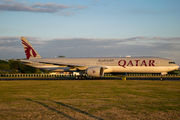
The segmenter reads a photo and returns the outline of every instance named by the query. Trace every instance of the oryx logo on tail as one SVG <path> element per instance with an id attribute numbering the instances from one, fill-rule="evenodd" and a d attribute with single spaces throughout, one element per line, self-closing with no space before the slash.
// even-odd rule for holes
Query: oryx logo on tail
<path id="1" fill-rule="evenodd" d="M 25 37 L 21 37 L 21 39 L 25 52 L 27 59 L 41 58 L 41 57 L 32 46 L 27 40 Z"/>
<path id="2" fill-rule="evenodd" d="M 26 46 L 27 47 L 23 47 L 25 48 L 25 52 L 28 60 L 30 57 L 31 56 L 36 57 L 37 55 L 33 48 L 24 41 L 21 39 L 22 40 L 22 44 Z M 31 53 L 32 50 L 32 55 Z"/>

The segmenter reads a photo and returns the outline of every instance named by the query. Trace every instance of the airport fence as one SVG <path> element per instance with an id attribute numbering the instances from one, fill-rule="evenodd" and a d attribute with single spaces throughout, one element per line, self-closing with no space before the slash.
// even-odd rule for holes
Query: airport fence
<path id="1" fill-rule="evenodd" d="M 69 74 L 65 75 L 63 74 L 0 74 L 0 77 L 74 77 L 77 75 Z M 159 77 L 162 75 L 160 74 L 128 74 L 125 76 L 130 77 Z M 164 76 L 169 77 L 175 77 L 180 76 L 180 75 L 176 74 L 168 74 Z M 108 77 L 112 77 L 115 75 L 110 74 L 106 74 L 103 76 Z"/>
<path id="2" fill-rule="evenodd" d="M 68 75 L 56 74 L 0 74 L 0 77 L 73 77 L 73 75 L 69 74 Z"/>
<path id="3" fill-rule="evenodd" d="M 128 74 L 125 76 L 130 77 L 161 77 L 161 74 Z M 163 76 L 172 77 L 180 76 L 180 75 L 176 74 L 167 74 Z M 109 76 L 115 76 L 111 74 L 106 74 L 104 75 L 108 77 Z M 122 74 L 122 76 L 123 76 L 123 75 Z"/>
<path id="4" fill-rule="evenodd" d="M 133 76 L 131 77 L 136 76 L 140 77 L 143 76 L 141 77 L 146 76 L 149 77 L 147 76 L 152 77 L 154 77 L 152 76 L 157 77 L 162 75 L 160 74 L 127 74 L 127 76 Z M 180 76 L 180 75 L 176 74 L 167 74 L 162 76 L 173 77 Z"/>

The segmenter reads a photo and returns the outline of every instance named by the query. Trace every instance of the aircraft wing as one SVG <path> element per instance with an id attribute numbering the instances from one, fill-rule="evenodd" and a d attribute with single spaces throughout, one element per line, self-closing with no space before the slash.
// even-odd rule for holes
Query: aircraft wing
<path id="1" fill-rule="evenodd" d="M 67 63 L 53 62 L 49 62 L 37 61 L 23 60 L 19 60 L 24 63 L 29 63 L 30 64 L 34 62 L 42 63 L 46 64 L 50 64 L 62 66 L 75 67 L 85 67 L 88 65 L 85 65 L 73 64 Z"/>
<path id="2" fill-rule="evenodd" d="M 72 68 L 77 68 L 84 69 L 84 70 L 88 68 L 89 67 L 94 67 L 92 65 L 88 65 L 76 64 L 70 63 L 56 62 L 48 62 L 42 61 L 38 61 L 39 63 L 50 64 L 56 65 L 69 67 Z M 108 69 L 108 67 L 106 66 L 100 66 L 98 67 L 103 67 L 104 69 Z M 29 62 L 29 61 L 28 60 L 28 62 Z M 31 61 L 30 60 L 30 62 L 31 62 Z"/>
<path id="3" fill-rule="evenodd" d="M 67 63 L 55 62 L 40 62 L 38 63 L 50 64 L 62 66 L 73 67 L 88 67 L 88 65 L 84 65 L 76 64 Z"/>
<path id="4" fill-rule="evenodd" d="M 38 62 L 41 63 L 50 64 L 62 66 L 73 67 L 94 67 L 91 65 L 86 65 L 78 64 L 68 63 L 54 62 Z M 105 69 L 108 69 L 108 67 L 104 66 L 99 66 L 102 67 Z"/>
<path id="5" fill-rule="evenodd" d="M 22 62 L 27 65 L 32 64 L 35 62 L 46 64 L 57 65 L 63 67 L 61 66 L 65 67 L 69 67 L 70 69 L 74 69 L 85 70 L 90 67 L 98 67 L 98 66 L 88 65 L 79 64 L 69 63 L 59 62 L 43 61 L 39 60 L 41 61 L 37 60 L 38 61 L 34 60 L 36 61 L 26 60 L 19 60 Z M 100 67 L 102 67 L 103 69 L 107 69 L 110 67 L 106 66 L 99 66 Z"/>

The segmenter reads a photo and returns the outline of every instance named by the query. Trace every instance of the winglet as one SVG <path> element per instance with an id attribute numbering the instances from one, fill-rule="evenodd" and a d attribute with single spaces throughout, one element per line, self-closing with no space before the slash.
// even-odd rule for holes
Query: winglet
<path id="1" fill-rule="evenodd" d="M 41 57 L 36 51 L 33 47 L 25 37 L 21 37 L 21 39 L 24 49 L 27 59 L 32 59 L 41 58 Z"/>

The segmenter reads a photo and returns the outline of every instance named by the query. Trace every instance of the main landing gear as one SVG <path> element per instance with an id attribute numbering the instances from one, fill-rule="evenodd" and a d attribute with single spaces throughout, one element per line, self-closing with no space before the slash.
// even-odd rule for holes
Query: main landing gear
<path id="1" fill-rule="evenodd" d="M 78 80 L 82 79 L 80 80 L 84 80 L 88 78 L 85 76 L 76 76 L 76 79 Z"/>
<path id="2" fill-rule="evenodd" d="M 76 79 L 79 80 L 86 80 L 87 79 L 87 76 L 83 76 L 79 75 L 81 76 L 76 76 Z M 99 77 L 88 77 L 90 79 L 99 79 Z"/>

